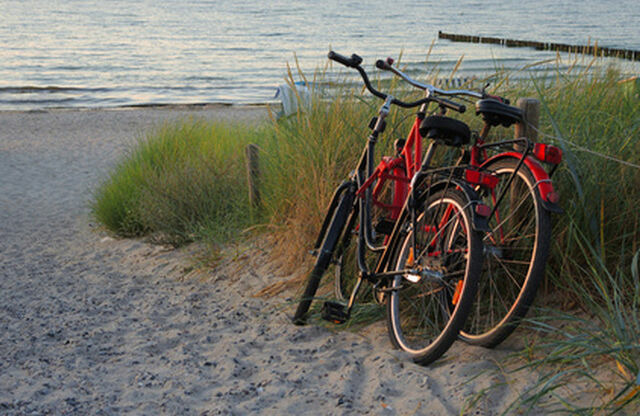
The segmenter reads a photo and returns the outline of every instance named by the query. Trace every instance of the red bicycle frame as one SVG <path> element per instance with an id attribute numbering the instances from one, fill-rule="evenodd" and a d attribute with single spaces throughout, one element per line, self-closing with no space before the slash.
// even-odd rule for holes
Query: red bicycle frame
<path id="1" fill-rule="evenodd" d="M 419 129 L 421 118 L 417 116 L 403 148 L 398 157 L 393 157 L 387 156 L 383 157 L 371 176 L 366 180 L 356 193 L 359 197 L 363 197 L 365 190 L 375 181 L 377 181 L 372 193 L 372 200 L 373 204 L 389 211 L 391 220 L 396 220 L 399 216 L 409 191 L 410 181 L 414 174 L 418 171 L 420 162 L 422 158 L 422 143 Z M 379 199 L 381 193 L 387 180 L 394 180 L 393 201 L 391 204 L 386 204 Z"/>

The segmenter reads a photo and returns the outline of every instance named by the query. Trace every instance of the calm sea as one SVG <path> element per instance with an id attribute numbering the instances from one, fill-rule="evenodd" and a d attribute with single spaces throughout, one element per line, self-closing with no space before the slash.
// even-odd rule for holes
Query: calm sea
<path id="1" fill-rule="evenodd" d="M 499 68 L 516 69 L 555 55 L 530 49 L 519 49 L 436 41 L 438 31 L 499 37 L 580 44 L 597 41 L 600 46 L 640 49 L 640 10 L 637 0 L 600 1 L 584 0 L 534 0 L 526 2 L 483 0 L 432 1 L 428 0 L 373 0 L 364 2 L 348 0 L 269 0 L 257 1 L 235 0 L 0 0 L 0 110 L 21 110 L 57 107 L 108 107 L 130 105 L 181 103 L 258 103 L 272 101 L 278 85 L 284 83 L 288 63 L 294 67 L 294 52 L 303 70 L 310 72 L 326 63 L 326 54 L 330 48 L 345 54 L 358 53 L 371 65 L 376 59 L 403 52 L 403 61 L 416 71 L 430 71 L 434 63 L 445 72 L 464 54 L 461 75 L 483 73 Z M 427 65 L 424 59 L 434 39 L 435 44 Z"/>

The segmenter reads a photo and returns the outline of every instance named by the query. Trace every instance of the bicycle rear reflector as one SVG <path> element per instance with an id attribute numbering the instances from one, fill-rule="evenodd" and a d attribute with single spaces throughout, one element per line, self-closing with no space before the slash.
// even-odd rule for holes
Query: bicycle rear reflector
<path id="1" fill-rule="evenodd" d="M 499 179 L 496 175 L 484 173 L 477 170 L 467 169 L 465 172 L 465 180 L 469 183 L 476 185 L 480 185 L 493 189 L 497 184 Z"/>
<path id="2" fill-rule="evenodd" d="M 457 305 L 458 301 L 459 301 L 463 286 L 463 280 L 458 280 L 457 284 L 456 285 L 455 291 L 453 295 L 452 302 L 453 305 Z"/>
<path id="3" fill-rule="evenodd" d="M 414 251 L 413 247 L 410 247 L 410 249 L 408 257 L 406 261 L 406 265 L 409 267 L 413 267 L 414 265 Z"/>
<path id="4" fill-rule="evenodd" d="M 491 211 L 490 207 L 484 204 L 476 204 L 475 208 L 475 212 L 479 215 L 483 217 L 487 217 L 490 215 Z"/>
<path id="5" fill-rule="evenodd" d="M 535 143 L 533 150 L 534 156 L 541 161 L 553 164 L 559 164 L 562 160 L 562 150 L 556 146 L 539 143 Z"/>
<path id="6" fill-rule="evenodd" d="M 552 203 L 556 204 L 558 203 L 560 198 L 558 193 L 557 193 L 553 191 L 547 194 L 547 201 Z"/>

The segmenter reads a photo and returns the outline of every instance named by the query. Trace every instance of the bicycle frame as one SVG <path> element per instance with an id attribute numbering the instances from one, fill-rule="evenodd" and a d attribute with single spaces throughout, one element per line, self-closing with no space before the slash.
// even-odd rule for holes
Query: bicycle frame
<path id="1" fill-rule="evenodd" d="M 491 126 L 486 122 L 471 150 L 471 166 L 481 168 L 490 162 L 487 156 L 486 149 L 493 146 L 499 146 L 511 143 L 520 143 L 522 151 L 507 152 L 494 156 L 494 160 L 500 157 L 513 157 L 521 159 L 518 168 L 525 164 L 536 180 L 536 186 L 540 195 L 544 208 L 552 212 L 563 212 L 557 205 L 559 197 L 554 191 L 550 178 L 562 157 L 562 152 L 555 147 L 552 157 L 546 158 L 546 147 L 554 147 L 541 144 L 534 145 L 534 153 L 537 159 L 552 163 L 554 166 L 548 174 L 535 159 L 529 157 L 532 145 L 526 138 L 519 138 L 512 141 L 504 141 L 497 143 L 486 144 L 484 141 L 488 135 Z M 394 60 L 388 59 L 385 61 L 377 61 L 376 66 L 381 69 L 390 71 L 411 85 L 426 92 L 427 96 L 435 94 L 450 96 L 464 95 L 480 99 L 491 98 L 503 102 L 502 97 L 492 96 L 484 92 L 480 93 L 466 90 L 452 90 L 448 91 L 439 89 L 431 85 L 422 83 L 414 80 L 392 65 Z M 541 158 L 535 150 L 535 146 L 541 146 Z"/>
<path id="2" fill-rule="evenodd" d="M 426 114 L 427 105 L 425 104 L 420 108 L 402 149 L 396 157 L 383 157 L 374 170 L 373 165 L 373 155 L 377 138 L 382 132 L 383 122 L 389 111 L 388 101 L 393 98 L 388 98 L 379 111 L 378 119 L 368 140 L 368 144 L 358 164 L 358 169 L 351 179 L 356 182 L 358 187 L 356 194 L 359 206 L 360 224 L 358 231 L 358 245 L 357 256 L 360 275 L 347 305 L 349 311 L 353 305 L 362 280 L 366 280 L 377 287 L 385 281 L 397 275 L 416 274 L 429 278 L 443 278 L 438 272 L 428 271 L 402 270 L 388 271 L 387 264 L 391 254 L 388 249 L 391 242 L 400 237 L 402 231 L 398 227 L 403 215 L 409 215 L 414 226 L 416 222 L 415 207 L 410 207 L 410 199 L 416 200 L 416 196 L 411 194 L 429 175 L 429 171 L 438 171 L 438 169 L 430 170 L 429 165 L 436 146 L 435 142 L 430 145 L 425 155 L 423 155 L 422 140 L 419 130 L 420 125 Z M 376 247 L 373 243 L 371 217 L 371 203 L 389 212 L 389 219 L 395 223 L 392 233 L 386 236 L 382 246 Z M 461 189 L 468 195 L 474 194 L 465 184 L 456 181 L 450 176 L 446 181 L 428 186 L 432 191 L 444 189 L 449 186 Z M 366 250 L 383 253 L 374 273 L 370 272 L 365 261 Z M 377 198 L 388 180 L 393 181 L 393 203 L 386 204 Z M 441 228 L 457 215 L 448 209 L 442 220 Z M 486 223 L 474 216 L 474 229 L 487 228 Z M 439 236 L 439 232 L 435 230 L 432 245 Z M 452 171 L 452 167 L 446 167 L 445 170 Z M 362 173 L 366 170 L 366 176 Z"/>

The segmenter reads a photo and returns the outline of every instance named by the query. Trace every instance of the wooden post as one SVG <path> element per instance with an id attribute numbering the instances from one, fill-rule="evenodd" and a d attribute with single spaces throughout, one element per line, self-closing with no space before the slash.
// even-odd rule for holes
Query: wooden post
<path id="1" fill-rule="evenodd" d="M 532 98 L 519 98 L 516 103 L 516 107 L 520 108 L 523 112 L 524 123 L 515 123 L 514 139 L 525 137 L 532 142 L 536 142 L 538 137 L 537 129 L 539 125 L 540 101 Z M 510 209 L 517 205 L 521 198 L 519 194 L 523 190 L 516 187 L 511 187 L 508 197 L 508 202 Z M 509 215 L 507 221 L 509 221 L 507 227 L 514 227 L 523 220 L 523 215 L 532 215 L 519 211 Z M 525 150 L 520 142 L 513 145 L 515 151 L 520 152 Z M 507 194 L 504 198 L 507 199 Z"/>
<path id="2" fill-rule="evenodd" d="M 523 112 L 525 123 L 517 123 L 515 126 L 515 131 L 514 138 L 527 137 L 531 142 L 536 142 L 538 137 L 537 129 L 539 125 L 540 105 L 540 101 L 532 98 L 519 98 L 516 104 Z M 516 143 L 515 147 L 518 151 L 518 146 Z"/>
<path id="3" fill-rule="evenodd" d="M 255 209 L 259 209 L 261 205 L 261 200 L 259 188 L 260 179 L 259 160 L 259 149 L 257 145 L 253 144 L 248 144 L 245 149 L 248 184 L 249 200 L 251 207 Z"/>

